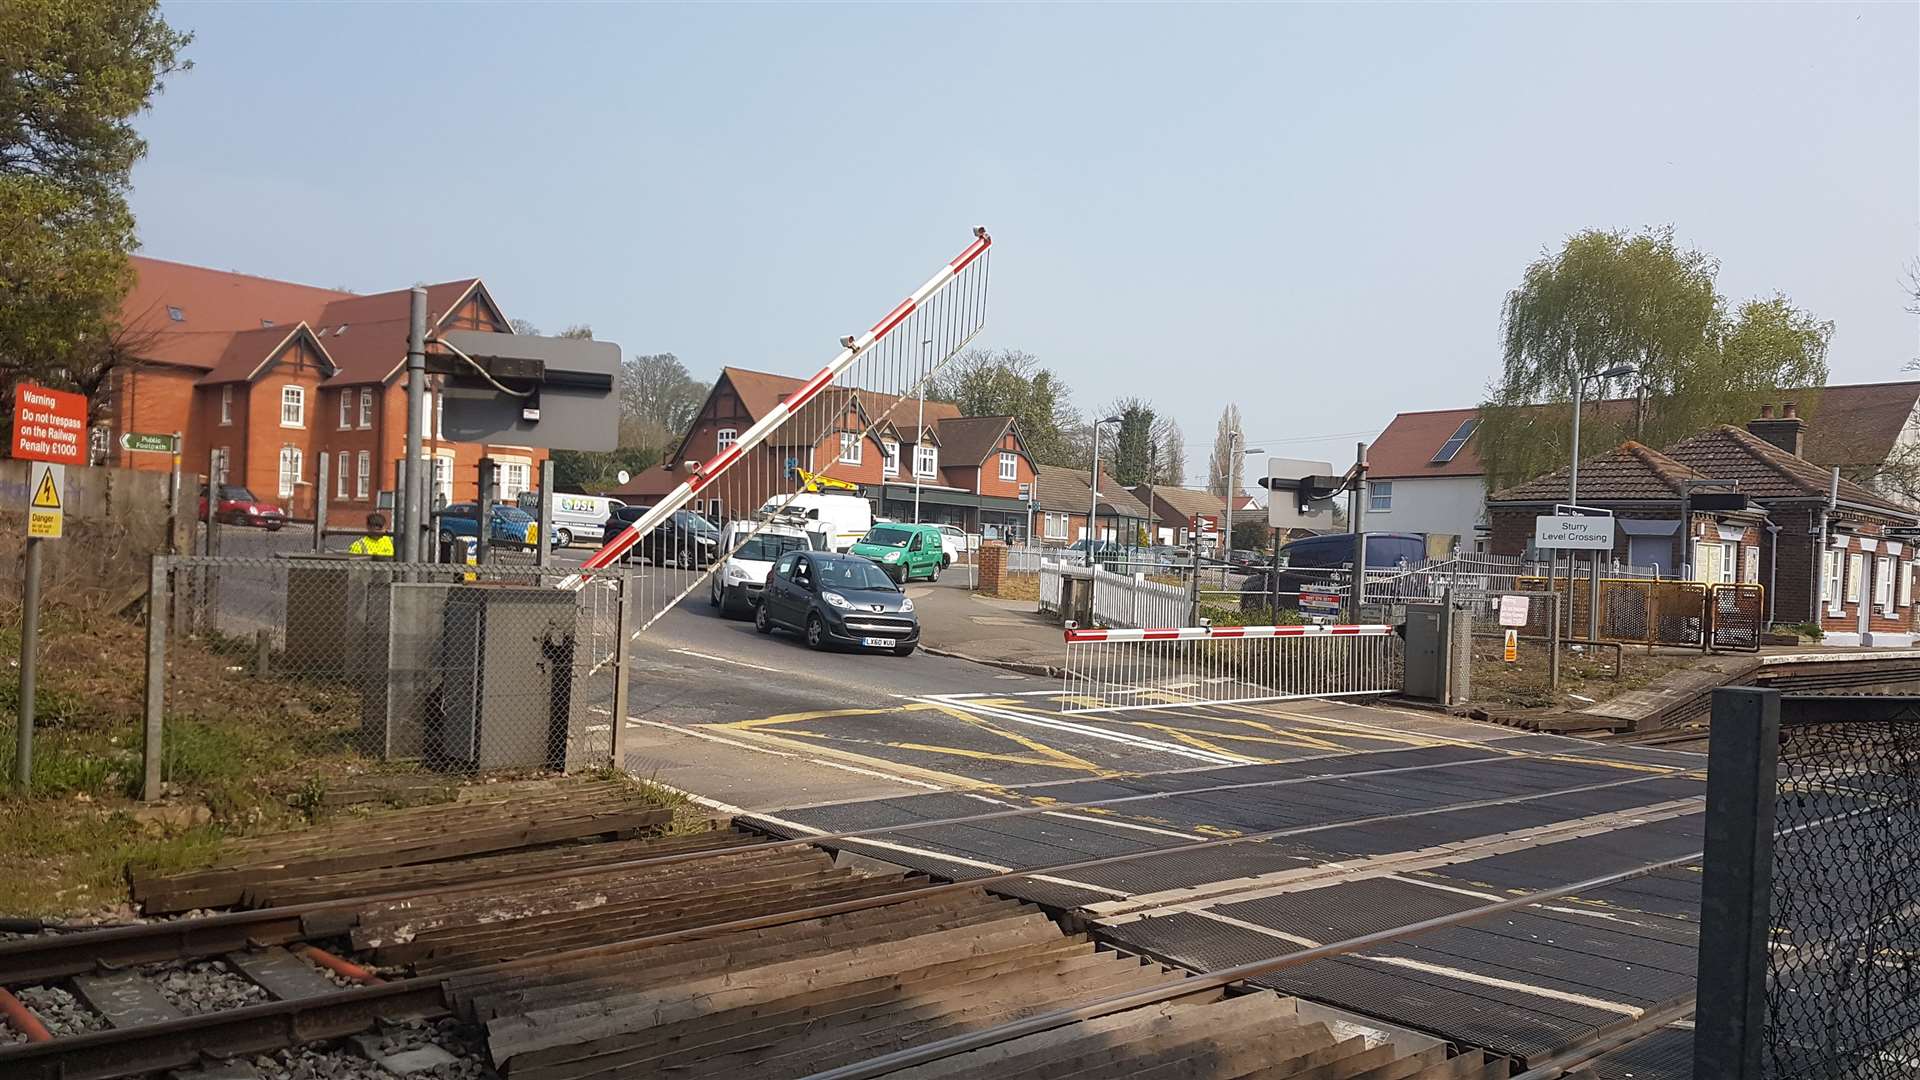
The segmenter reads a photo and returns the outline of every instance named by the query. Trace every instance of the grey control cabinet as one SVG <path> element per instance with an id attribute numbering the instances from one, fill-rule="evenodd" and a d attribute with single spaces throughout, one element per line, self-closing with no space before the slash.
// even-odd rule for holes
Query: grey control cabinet
<path id="1" fill-rule="evenodd" d="M 535 586 L 478 584 L 454 586 L 446 593 L 438 665 L 442 674 L 436 750 L 449 761 L 483 769 L 530 767 L 562 770 L 567 766 L 568 748 L 584 728 L 584 703 L 575 686 L 576 666 L 586 662 L 587 637 L 579 631 L 578 599 L 571 591 Z"/>
<path id="2" fill-rule="evenodd" d="M 1404 650 L 1404 670 L 1405 692 L 1408 697 L 1433 701 L 1446 705 L 1461 704 L 1470 699 L 1472 613 L 1453 609 L 1442 603 L 1414 603 L 1406 606 Z"/>

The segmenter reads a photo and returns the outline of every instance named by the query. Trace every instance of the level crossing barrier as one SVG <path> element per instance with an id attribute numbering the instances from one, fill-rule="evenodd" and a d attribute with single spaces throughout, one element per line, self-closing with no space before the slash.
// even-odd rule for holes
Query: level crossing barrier
<path id="1" fill-rule="evenodd" d="M 1359 697 L 1400 693 L 1405 683 L 1401 636 L 1390 625 L 1217 626 L 1133 629 L 1073 629 L 1065 632 L 1066 658 L 1062 691 L 1062 712 L 1113 712 L 1276 701 L 1314 697 Z"/>

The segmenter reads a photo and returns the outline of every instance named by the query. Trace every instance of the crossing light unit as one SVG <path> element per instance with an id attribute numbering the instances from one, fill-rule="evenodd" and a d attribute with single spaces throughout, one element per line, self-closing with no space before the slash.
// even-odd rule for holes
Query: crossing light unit
<path id="1" fill-rule="evenodd" d="M 1271 528 L 1313 528 L 1321 525 L 1326 503 L 1347 488 L 1348 478 L 1334 472 L 1330 461 L 1269 457 L 1267 474 L 1258 484 L 1271 492 L 1268 502 L 1268 522 Z"/>

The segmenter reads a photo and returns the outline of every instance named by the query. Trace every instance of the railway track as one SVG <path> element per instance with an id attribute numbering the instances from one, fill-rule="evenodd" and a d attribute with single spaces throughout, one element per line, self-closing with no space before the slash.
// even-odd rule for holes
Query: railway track
<path id="1" fill-rule="evenodd" d="M 399 1022 L 450 1018 L 461 1023 L 505 1076 L 547 1079 L 669 1071 L 685 1076 L 926 1075 L 1055 1075 L 1061 1061 L 1088 1061 L 1088 1076 L 1133 1074 L 1185 1062 L 1167 1076 L 1363 1075 L 1393 1064 L 1405 1077 L 1507 1076 L 1509 1062 L 1487 1054 L 1452 1054 L 1431 1038 L 1339 1038 L 1340 1022 L 1310 1004 L 1243 986 L 1250 974 L 1200 976 L 1063 931 L 1036 906 L 992 895 L 993 886 L 1186 850 L 1211 849 L 1369 822 L 1370 816 L 945 881 L 848 867 L 830 852 L 918 829 L 1078 810 L 1111 812 L 1183 795 L 1469 767 L 1467 759 L 1358 770 L 1346 768 L 1069 803 L 1044 803 L 827 835 L 773 840 L 732 827 L 689 837 L 650 837 L 620 814 L 593 832 L 522 850 L 461 837 L 464 854 L 389 867 L 364 854 L 343 868 L 325 846 L 309 846 L 331 870 L 314 875 L 278 855 L 248 873 L 230 867 L 167 892 L 148 882 L 149 895 L 203 896 L 208 888 L 279 907 L 0 943 L 0 983 L 16 1001 L 61 991 L 90 1013 L 86 1029 L 0 1048 L 0 1076 L 76 1080 L 134 1075 L 353 1036 Z M 181 971 L 226 991 L 207 995 L 214 1007 L 184 1007 L 166 987 Z M 1265 962 L 1280 967 L 1369 945 L 1371 936 Z M 1455 916 L 1459 923 L 1565 894 L 1551 890 Z M 916 1042 L 918 1058 L 887 1064 L 889 1051 Z"/>

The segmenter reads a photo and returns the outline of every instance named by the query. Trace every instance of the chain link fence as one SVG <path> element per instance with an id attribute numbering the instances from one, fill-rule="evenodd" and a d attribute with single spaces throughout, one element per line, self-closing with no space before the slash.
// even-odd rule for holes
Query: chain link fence
<path id="1" fill-rule="evenodd" d="M 1778 692 L 1741 689 L 1716 692 L 1711 732 L 1695 1075 L 1736 1078 L 1893 1080 L 1920 1074 L 1920 1069 L 1920 830 L 1920 698 L 1781 696 Z"/>
<path id="2" fill-rule="evenodd" d="M 460 773 L 500 770 L 575 770 L 605 766 L 616 760 L 617 718 L 625 716 L 625 665 L 637 579 L 655 570 L 591 571 L 578 591 L 555 587 L 576 569 L 506 565 L 410 564 L 309 553 L 270 558 L 188 556 L 155 558 L 151 584 L 156 616 L 149 627 L 147 784 L 151 798 L 169 755 L 192 743 L 201 720 L 193 678 L 175 674 L 192 668 L 166 663 L 171 650 L 209 651 L 257 683 L 263 712 L 289 716 L 299 752 L 376 766 L 417 767 Z"/>

